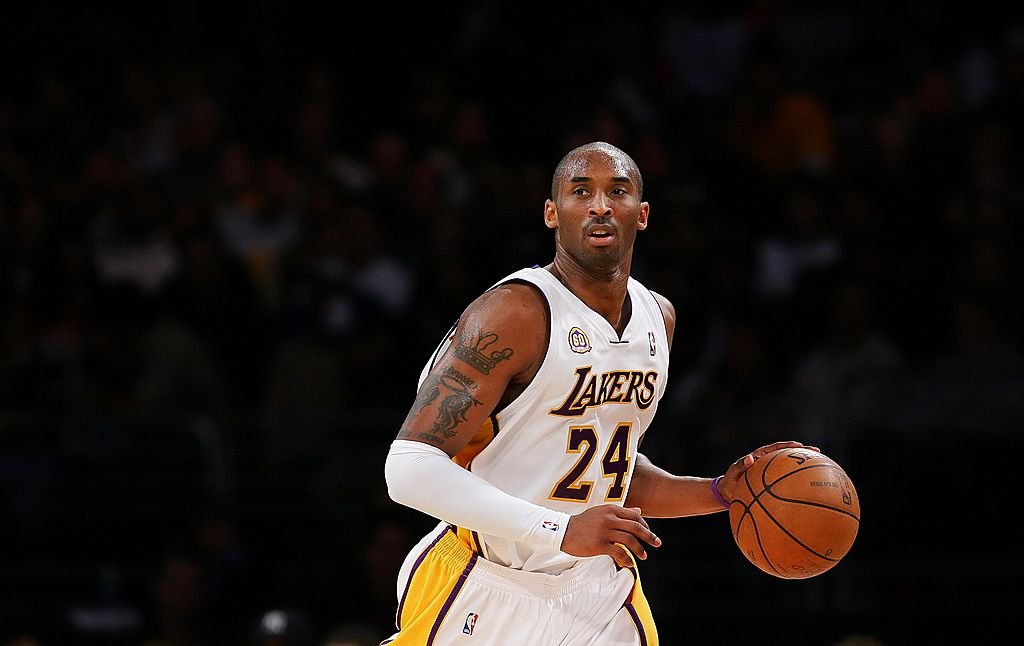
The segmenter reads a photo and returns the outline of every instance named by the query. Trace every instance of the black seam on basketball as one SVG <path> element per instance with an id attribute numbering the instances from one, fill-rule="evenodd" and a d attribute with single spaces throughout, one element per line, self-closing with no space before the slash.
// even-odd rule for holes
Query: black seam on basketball
<path id="1" fill-rule="evenodd" d="M 765 487 L 760 493 L 753 497 L 752 502 L 758 502 L 761 495 L 766 494 L 775 499 L 783 502 L 792 503 L 816 507 L 824 509 L 828 509 L 847 516 L 860 523 L 860 517 L 847 510 L 830 505 L 816 502 L 797 499 L 786 498 L 775 493 L 773 489 L 776 485 L 792 475 L 811 469 L 825 467 L 833 469 L 836 467 L 831 464 L 816 464 L 798 468 L 785 474 L 770 483 L 764 483 Z"/>
<path id="2" fill-rule="evenodd" d="M 803 541 L 799 540 L 788 528 L 777 520 L 769 511 L 759 499 L 755 501 L 767 517 L 770 520 L 784 533 L 794 541 L 798 545 L 813 555 L 823 559 L 837 564 L 841 559 L 841 557 L 837 558 L 829 557 L 819 553 L 815 550 L 806 545 Z M 756 520 L 753 526 L 757 526 Z"/>
<path id="3" fill-rule="evenodd" d="M 781 576 L 784 576 L 768 556 L 763 545 L 759 529 L 756 521 L 751 514 L 751 521 L 755 534 L 757 544 L 762 556 L 765 561 L 772 569 L 774 571 Z"/>
<path id="4" fill-rule="evenodd" d="M 738 535 L 745 519 L 750 518 L 751 523 L 755 523 L 750 513 L 750 506 L 737 499 L 732 502 L 737 503 L 743 506 L 743 511 L 739 518 L 736 522 L 732 532 L 734 539 L 736 539 L 738 545 Z"/>
<path id="5" fill-rule="evenodd" d="M 747 514 L 749 514 L 757 545 L 765 562 L 778 577 L 786 579 L 799 579 L 783 566 L 778 565 L 769 557 L 761 540 L 761 534 L 756 520 L 748 508 Z M 765 506 L 759 504 L 762 510 L 771 521 L 788 535 L 799 545 L 812 554 L 817 555 L 816 553 L 794 537 L 763 507 Z M 821 557 L 827 560 L 832 560 L 825 557 Z"/>
<path id="6" fill-rule="evenodd" d="M 744 522 L 748 520 L 753 530 L 757 546 L 765 563 L 781 578 L 794 578 L 789 576 L 785 572 L 781 572 L 768 556 L 762 542 L 758 525 L 756 520 L 751 512 L 752 507 L 757 498 L 749 481 L 749 474 L 747 470 L 743 472 L 744 482 L 752 498 L 751 504 L 747 504 L 737 498 L 732 501 L 734 503 L 739 502 L 743 507 L 743 512 L 735 524 L 735 528 L 733 532 L 733 539 L 739 547 L 739 535 Z M 749 560 L 750 556 L 744 552 L 744 557 Z"/>
<path id="7" fill-rule="evenodd" d="M 819 508 L 835 512 L 848 517 L 855 521 L 859 526 L 860 519 L 858 516 L 850 512 L 827 504 L 810 501 L 806 501 L 797 499 L 791 499 L 776 495 L 771 489 L 761 493 L 769 493 L 769 497 L 778 501 L 787 503 Z"/>
<path id="8" fill-rule="evenodd" d="M 765 478 L 767 470 L 775 460 L 783 456 L 785 452 L 783 451 L 779 451 L 771 455 L 771 456 L 767 463 L 761 471 L 760 477 L 761 483 L 763 488 L 768 489 L 768 484 Z"/>
<path id="9" fill-rule="evenodd" d="M 748 505 L 738 498 L 734 498 L 730 503 L 730 514 L 731 512 L 731 504 L 738 503 L 743 506 L 743 511 L 739 519 L 735 522 L 735 527 L 732 532 L 734 540 L 738 541 L 739 530 L 745 518 L 750 517 L 750 505 Z M 746 472 L 743 472 L 744 482 L 753 499 L 754 495 L 753 489 L 750 485 Z M 754 522 L 751 517 L 751 522 Z"/>
<path id="10" fill-rule="evenodd" d="M 774 485 L 783 480 L 793 475 L 810 469 L 823 468 L 837 469 L 836 465 L 831 463 L 818 463 L 798 467 L 781 475 L 770 483 L 764 480 L 764 473 L 762 473 L 762 484 L 769 485 Z M 843 475 L 848 478 L 844 471 Z"/>

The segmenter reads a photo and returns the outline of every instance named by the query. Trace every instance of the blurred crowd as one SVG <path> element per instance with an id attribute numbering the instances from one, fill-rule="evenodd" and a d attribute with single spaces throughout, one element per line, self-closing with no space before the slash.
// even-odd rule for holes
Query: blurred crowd
<path id="1" fill-rule="evenodd" d="M 553 242 L 541 219 L 552 169 L 565 151 L 588 140 L 608 140 L 632 154 L 643 172 L 652 225 L 638 240 L 634 275 L 674 301 L 679 315 L 669 390 L 644 450 L 682 473 L 711 475 L 763 440 L 791 437 L 820 447 L 859 473 L 858 439 L 876 432 L 917 436 L 939 430 L 987 437 L 1019 433 L 1024 416 L 1021 230 L 1024 224 L 1024 20 L 941 4 L 691 3 L 613 12 L 547 9 L 528 20 L 510 8 L 472 1 L 441 16 L 424 9 L 372 8 L 358 21 L 343 8 L 307 9 L 256 1 L 242 13 L 187 3 L 121 14 L 23 9 L 4 24 L 5 77 L 0 80 L 0 495 L 5 569 L 12 575 L 0 612 L 0 643 L 251 644 L 375 644 L 391 627 L 397 565 L 428 520 L 392 507 L 383 490 L 383 455 L 413 397 L 416 375 L 436 342 L 471 298 L 503 274 L 553 257 Z"/>

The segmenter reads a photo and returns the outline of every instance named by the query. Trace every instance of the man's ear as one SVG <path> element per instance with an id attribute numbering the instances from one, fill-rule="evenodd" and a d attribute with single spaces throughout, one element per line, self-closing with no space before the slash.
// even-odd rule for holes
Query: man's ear
<path id="1" fill-rule="evenodd" d="M 549 199 L 545 201 L 544 210 L 544 221 L 546 226 L 551 229 L 557 229 L 558 225 L 558 220 L 557 209 L 553 200 Z"/>
<path id="2" fill-rule="evenodd" d="M 640 206 L 640 213 L 638 218 L 637 227 L 638 230 L 645 230 L 647 227 L 650 208 L 648 202 L 642 202 Z"/>

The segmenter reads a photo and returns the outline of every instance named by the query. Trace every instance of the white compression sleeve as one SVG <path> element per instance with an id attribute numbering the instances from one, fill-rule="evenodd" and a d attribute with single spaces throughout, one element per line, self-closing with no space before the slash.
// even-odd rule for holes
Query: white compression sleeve
<path id="1" fill-rule="evenodd" d="M 395 501 L 450 523 L 495 536 L 559 549 L 570 517 L 567 513 L 555 511 L 512 496 L 455 463 L 446 453 L 435 447 L 417 441 L 395 440 L 391 445 L 385 464 L 385 476 L 390 497 Z"/>

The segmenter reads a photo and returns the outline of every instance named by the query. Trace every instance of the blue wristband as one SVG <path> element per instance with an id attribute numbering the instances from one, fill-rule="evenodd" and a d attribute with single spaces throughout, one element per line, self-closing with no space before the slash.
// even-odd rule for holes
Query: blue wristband
<path id="1" fill-rule="evenodd" d="M 714 479 L 711 483 L 710 487 L 713 494 L 716 499 L 721 505 L 725 509 L 730 509 L 730 503 L 723 497 L 719 491 L 718 486 L 719 481 L 725 476 L 720 475 Z"/>

